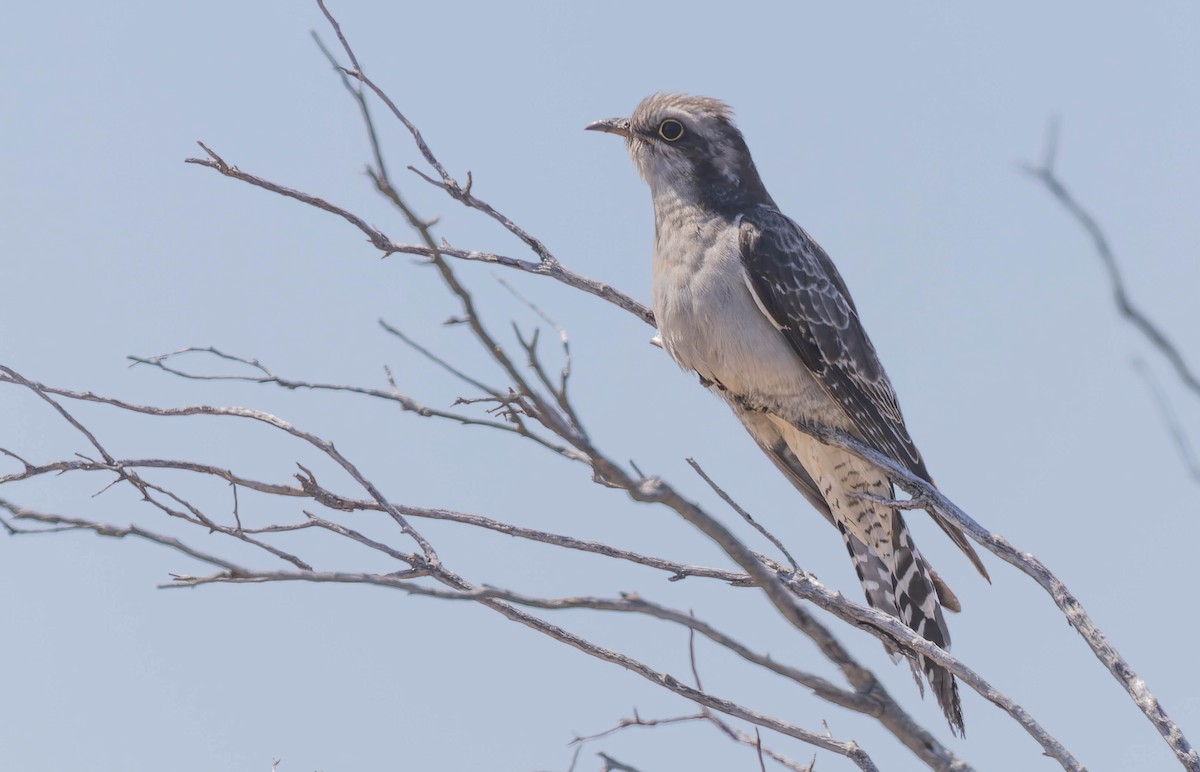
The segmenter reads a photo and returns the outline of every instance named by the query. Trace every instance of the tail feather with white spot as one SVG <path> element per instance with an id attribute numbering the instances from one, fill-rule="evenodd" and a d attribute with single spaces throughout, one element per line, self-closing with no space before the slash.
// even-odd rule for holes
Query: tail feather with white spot
<path id="1" fill-rule="evenodd" d="M 943 606 L 954 611 L 960 610 L 957 599 L 929 566 L 916 548 L 899 511 L 893 513 L 894 571 L 861 541 L 839 524 L 847 547 L 870 606 L 897 618 L 920 636 L 944 649 L 949 649 L 950 635 L 943 614 Z M 916 666 L 924 671 L 932 690 L 952 729 L 961 736 L 964 730 L 960 699 L 955 679 L 947 669 L 924 657 L 918 656 L 915 663 L 910 660 L 918 686 L 924 691 Z M 899 655 L 894 648 L 885 644 L 885 648 L 894 661 L 898 661 Z"/>

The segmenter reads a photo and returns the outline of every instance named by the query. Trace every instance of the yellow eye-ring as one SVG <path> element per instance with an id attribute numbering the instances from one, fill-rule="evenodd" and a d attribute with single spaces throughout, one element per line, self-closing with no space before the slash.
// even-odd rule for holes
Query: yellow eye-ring
<path id="1" fill-rule="evenodd" d="M 674 142 L 680 139 L 684 134 L 684 127 L 679 121 L 672 119 L 666 119 L 660 125 L 658 129 L 658 133 L 660 137 L 669 142 Z"/>

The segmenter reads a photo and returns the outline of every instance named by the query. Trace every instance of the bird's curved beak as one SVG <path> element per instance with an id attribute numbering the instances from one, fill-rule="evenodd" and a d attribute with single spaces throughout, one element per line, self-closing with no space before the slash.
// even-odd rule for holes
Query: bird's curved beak
<path id="1" fill-rule="evenodd" d="M 595 121 L 586 126 L 585 130 L 597 131 L 616 134 L 626 138 L 631 137 L 630 120 L 627 118 L 615 118 Z"/>

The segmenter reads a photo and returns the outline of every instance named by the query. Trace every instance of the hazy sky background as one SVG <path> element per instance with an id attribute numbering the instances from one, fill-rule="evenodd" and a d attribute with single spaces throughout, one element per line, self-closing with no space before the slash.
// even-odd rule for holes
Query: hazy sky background
<path id="1" fill-rule="evenodd" d="M 648 195 L 617 139 L 581 131 L 590 120 L 624 114 L 651 91 L 679 89 L 731 102 L 771 193 L 837 260 L 899 393 L 909 425 L 941 487 L 978 520 L 1044 560 L 1076 594 L 1194 742 L 1200 740 L 1196 607 L 1197 494 L 1131 361 L 1143 356 L 1190 427 L 1200 428 L 1200 408 L 1112 308 L 1105 277 L 1084 234 L 1016 164 L 1040 159 L 1048 117 L 1063 117 L 1059 172 L 1108 229 L 1135 298 L 1200 362 L 1196 322 L 1200 107 L 1200 8 L 1184 2 L 1147 5 L 1010 3 L 991 8 L 839 4 L 603 3 L 332 3 L 364 65 L 413 119 L 454 174 L 473 170 L 477 192 L 538 236 L 569 266 L 648 301 L 652 218 Z M 241 168 L 346 205 L 399 241 L 412 238 L 361 174 L 368 154 L 356 110 L 308 36 L 326 26 L 312 3 L 214 1 L 202 3 L 6 3 L 0 13 L 0 204 L 4 248 L 0 308 L 0 361 L 42 382 L 161 405 L 238 404 L 270 411 L 333 441 L 396 501 L 464 510 L 691 562 L 726 565 L 716 548 L 678 519 L 591 484 L 585 470 L 503 436 L 432 422 L 350 396 L 177 380 L 124 359 L 209 344 L 261 361 L 288 377 L 385 387 L 385 363 L 406 393 L 438 407 L 467 392 L 378 329 L 384 317 L 482 377 L 494 378 L 462 330 L 440 325 L 456 308 L 429 271 L 398 255 L 382 262 L 358 232 L 335 218 L 181 162 L 201 139 Z M 686 714 L 691 706 L 629 674 L 479 609 L 355 586 L 224 586 L 161 592 L 154 585 L 205 567 L 152 545 L 75 534 L 0 541 L 0 770 L 222 770 L 287 772 L 426 769 L 567 770 L 574 733 L 597 733 L 637 709 L 644 718 Z M 779 476 L 722 406 L 648 343 L 650 329 L 610 306 L 532 277 L 505 276 L 572 332 L 577 403 L 602 448 L 668 480 L 734 522 L 683 461 L 693 455 L 828 585 L 862 597 L 839 538 Z M 950 619 L 956 653 L 1025 707 L 1092 769 L 1171 769 L 1168 748 L 1032 581 L 987 555 L 995 583 L 987 587 L 922 514 L 912 516 L 919 544 L 962 599 L 965 612 Z M 782 660 L 835 677 L 834 670 L 748 591 L 716 588 L 438 524 L 421 524 L 449 565 L 474 580 L 547 595 L 638 593 L 711 619 Z M 187 457 L 286 483 L 300 461 L 346 494 L 359 494 L 310 450 L 260 427 L 203 419 L 150 420 L 81 406 L 78 413 L 118 457 Z M 979 769 L 1053 769 L 1032 740 L 996 708 L 964 688 L 967 740 L 951 740 L 936 707 L 865 633 L 838 631 L 913 715 Z M 907 750 L 867 720 L 745 670 L 713 645 L 696 648 L 707 689 L 863 745 L 884 770 L 921 768 Z M 579 770 L 599 769 L 598 749 L 642 770 L 758 769 L 752 752 L 699 725 L 629 731 L 585 748 Z M 108 479 L 67 477 L 0 491 L 27 507 L 164 529 L 215 551 L 219 538 L 174 527 L 121 486 L 91 499 Z M 389 161 L 414 203 L 452 244 L 525 256 L 519 242 L 401 170 L 420 159 L 399 128 L 382 119 Z M 649 621 L 578 612 L 545 612 L 552 621 L 687 678 L 687 633 Z M 39 463 L 90 450 L 46 405 L 12 387 L 0 390 L 0 445 Z M 461 266 L 497 330 L 537 321 L 496 284 L 492 268 Z M 321 568 L 380 569 L 386 565 L 360 550 L 298 537 L 288 542 Z M 290 521 L 304 504 L 244 497 L 242 517 Z M 229 489 L 211 482 L 187 491 L 228 518 Z M 807 760 L 807 746 L 770 736 L 778 750 Z M 345 520 L 401 543 L 361 512 Z M 817 769 L 851 769 L 843 758 L 821 753 Z"/>

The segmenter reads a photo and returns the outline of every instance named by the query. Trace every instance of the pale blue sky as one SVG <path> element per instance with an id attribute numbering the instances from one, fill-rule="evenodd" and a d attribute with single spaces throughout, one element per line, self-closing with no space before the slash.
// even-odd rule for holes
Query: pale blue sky
<path id="1" fill-rule="evenodd" d="M 838 261 L 901 398 L 909 425 L 942 489 L 984 524 L 1041 557 L 1072 589 L 1195 742 L 1200 740 L 1194 545 L 1200 542 L 1196 494 L 1130 361 L 1141 354 L 1166 385 L 1184 422 L 1200 428 L 1200 410 L 1112 308 L 1104 275 L 1080 229 L 1015 164 L 1040 157 L 1048 116 L 1063 117 L 1060 172 L 1108 229 L 1136 298 L 1200 361 L 1196 323 L 1200 12 L 1194 4 L 1006 4 L 1000 9 L 756 3 L 423 4 L 333 3 L 366 68 L 400 103 L 455 174 L 474 171 L 476 191 L 540 237 L 571 267 L 648 300 L 651 215 L 647 192 L 615 139 L 581 131 L 589 120 L 627 113 L 648 92 L 679 89 L 730 101 L 772 194 Z M 463 331 L 439 325 L 455 309 L 429 272 L 397 256 L 384 261 L 341 221 L 181 162 L 201 139 L 238 166 L 346 205 L 400 241 L 409 234 L 360 174 L 368 155 L 355 109 L 307 35 L 324 21 L 308 2 L 8 3 L 0 12 L 0 196 L 4 237 L 0 361 L 38 380 L 166 406 L 200 402 L 257 406 L 332 439 L 397 501 L 456 508 L 698 563 L 723 563 L 715 548 L 674 518 L 592 485 L 582 470 L 501 437 L 433 423 L 347 397 L 178 381 L 124 361 L 189 345 L 214 345 L 261 360 L 285 376 L 385 387 L 381 366 L 392 366 L 404 391 L 444 407 L 463 391 L 377 329 L 381 316 L 466 365 L 476 356 Z M 605 729 L 636 707 L 643 717 L 685 714 L 690 706 L 632 676 L 478 609 L 356 587 L 274 586 L 159 592 L 154 585 L 200 566 L 151 545 L 68 536 L 0 540 L 0 770 L 266 770 L 281 757 L 280 772 L 427 769 L 566 770 L 571 736 Z M 693 455 L 827 584 L 860 597 L 839 538 L 776 473 L 721 405 L 647 343 L 649 330 L 610 306 L 529 277 L 507 276 L 573 333 L 577 398 L 599 443 L 729 517 L 682 461 Z M 913 517 L 919 543 L 964 602 L 952 625 L 956 653 L 1018 701 L 1093 769 L 1170 769 L 1168 749 L 1032 581 L 988 556 L 995 584 L 987 587 L 921 515 Z M 745 590 L 721 590 L 428 523 L 446 561 L 475 581 L 553 595 L 633 592 L 710 617 L 783 660 L 827 674 L 832 669 Z M 281 481 L 315 455 L 260 428 L 207 420 L 156 421 L 81 408 L 79 413 L 118 456 L 186 456 Z M 980 769 L 1053 769 L 1008 717 L 966 690 L 967 741 L 950 740 L 937 709 L 868 636 L 845 630 L 843 637 L 916 717 Z M 868 721 L 741 669 L 719 650 L 698 647 L 708 689 L 862 743 L 885 770 L 919 769 L 914 757 Z M 758 768 L 752 753 L 699 726 L 623 733 L 587 750 L 580 770 L 597 769 L 599 749 L 643 770 Z M 66 478 L 0 492 L 31 507 L 178 532 L 120 487 L 90 499 L 106 480 Z M 551 620 L 686 677 L 686 634 L 642 620 L 569 612 Z M 41 462 L 87 450 L 76 435 L 27 394 L 0 391 L 0 444 Z M 522 254 L 514 238 L 413 179 L 405 191 L 454 245 Z M 490 268 L 461 268 L 498 327 L 534 319 L 495 285 Z M 358 550 L 310 543 L 305 554 L 324 567 L 377 567 Z M 403 133 L 383 121 L 393 169 L 419 160 Z M 295 518 L 300 507 L 253 499 L 259 518 Z M 224 513 L 229 491 L 208 485 L 196 499 Z M 850 769 L 843 759 L 822 753 L 818 769 Z M 808 748 L 779 739 L 778 749 L 806 760 Z"/>

